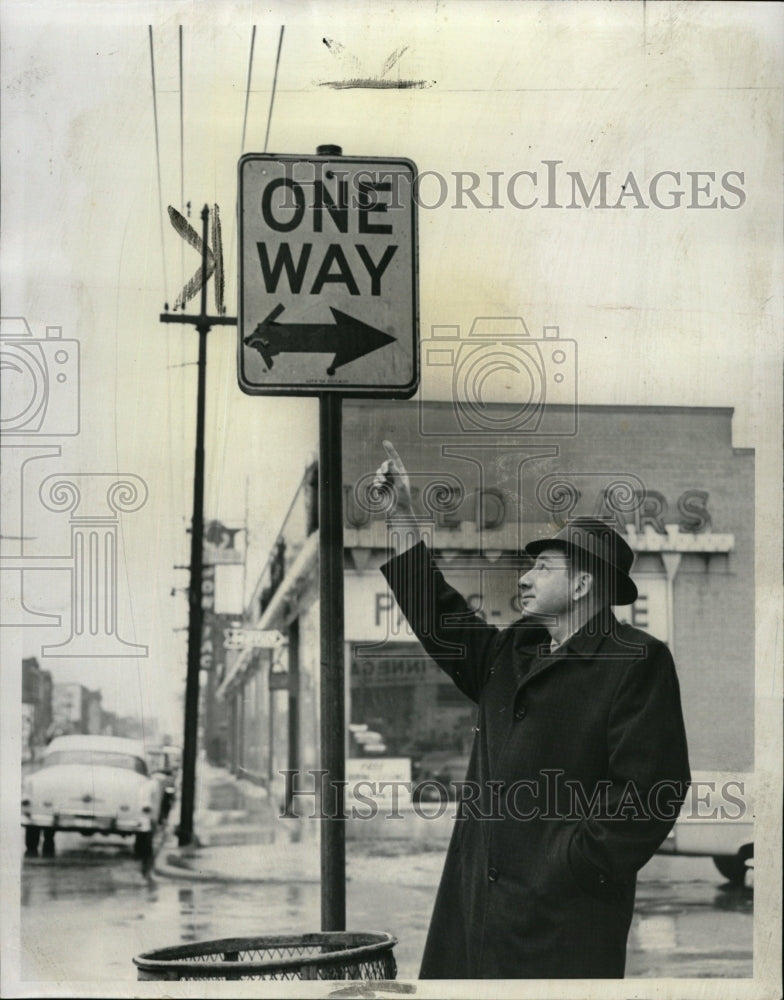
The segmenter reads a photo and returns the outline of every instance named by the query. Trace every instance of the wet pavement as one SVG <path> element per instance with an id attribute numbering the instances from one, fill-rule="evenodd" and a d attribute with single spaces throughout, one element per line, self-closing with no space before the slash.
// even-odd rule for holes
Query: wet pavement
<path id="1" fill-rule="evenodd" d="M 132 853 L 133 839 L 57 833 L 55 858 L 25 858 L 22 865 L 20 974 L 23 981 L 135 982 L 134 955 L 167 946 L 224 937 L 313 932 L 320 929 L 320 864 L 317 821 L 277 819 L 261 792 L 202 761 L 194 822 L 201 843 L 198 848 L 179 848 L 171 828 L 158 831 L 154 869 L 146 873 Z M 627 977 L 743 978 L 752 976 L 753 887 L 730 888 L 710 859 L 658 855 L 640 872 L 635 916 L 629 938 Z M 395 950 L 399 980 L 416 978 L 451 825 L 449 814 L 438 821 L 395 821 L 395 834 L 364 824 L 347 843 L 347 929 L 388 931 L 399 940 Z"/>
<path id="2" fill-rule="evenodd" d="M 639 875 L 634 919 L 631 930 L 627 955 L 627 976 L 688 978 L 695 977 L 743 978 L 753 976 L 753 874 L 747 877 L 748 885 L 741 887 L 730 886 L 718 872 L 709 858 L 655 856 Z"/>
<path id="3" fill-rule="evenodd" d="M 133 955 L 164 946 L 215 938 L 319 930 L 320 915 L 317 844 L 272 845 L 261 843 L 208 848 L 194 855 L 195 872 L 182 869 L 177 877 L 143 874 L 128 841 L 84 839 L 77 834 L 57 834 L 57 858 L 24 859 L 22 871 L 21 976 L 26 981 L 134 981 Z M 629 940 L 628 977 L 747 977 L 752 975 L 753 888 L 730 889 L 709 860 L 658 856 L 640 874 L 636 915 Z M 399 979 L 415 979 L 443 857 L 442 844 L 434 850 L 410 852 L 412 845 L 404 842 L 349 842 L 347 898 L 348 928 L 387 930 L 400 940 L 395 950 Z M 224 867 L 248 868 L 247 859 L 255 856 L 257 872 L 273 867 L 288 878 L 284 855 L 293 855 L 300 881 L 226 881 L 199 878 L 199 855 L 211 856 L 223 851 Z M 171 834 L 158 842 L 159 869 L 171 870 L 164 860 L 177 854 Z"/>

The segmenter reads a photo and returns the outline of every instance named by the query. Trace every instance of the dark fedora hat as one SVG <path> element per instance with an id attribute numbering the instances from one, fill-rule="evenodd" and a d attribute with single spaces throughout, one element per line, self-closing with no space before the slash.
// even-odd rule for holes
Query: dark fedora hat
<path id="1" fill-rule="evenodd" d="M 585 516 L 572 517 L 552 538 L 534 541 L 525 546 L 525 552 L 534 557 L 544 550 L 550 548 L 560 549 L 573 556 L 590 571 L 605 576 L 610 585 L 611 603 L 619 605 L 631 604 L 637 599 L 638 589 L 629 574 L 634 558 L 634 552 L 617 531 L 599 519 Z"/>

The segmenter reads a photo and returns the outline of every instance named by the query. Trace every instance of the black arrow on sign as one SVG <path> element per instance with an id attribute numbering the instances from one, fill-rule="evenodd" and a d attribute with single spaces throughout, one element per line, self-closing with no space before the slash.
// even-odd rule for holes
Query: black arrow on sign
<path id="1" fill-rule="evenodd" d="M 284 353 L 335 353 L 332 362 L 325 372 L 332 376 L 337 368 L 393 342 L 395 338 L 335 308 L 329 307 L 336 323 L 296 324 L 280 324 L 274 321 L 284 310 L 284 306 L 278 304 L 244 341 L 246 345 L 257 350 L 268 367 L 273 368 L 273 356 Z"/>

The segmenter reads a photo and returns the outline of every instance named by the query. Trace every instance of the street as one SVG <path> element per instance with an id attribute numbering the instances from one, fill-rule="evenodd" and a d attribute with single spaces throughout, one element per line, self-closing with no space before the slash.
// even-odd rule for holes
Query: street
<path id="1" fill-rule="evenodd" d="M 137 976 L 131 958 L 143 951 L 181 943 L 225 937 L 319 930 L 319 887 L 314 881 L 292 884 L 224 883 L 146 876 L 132 853 L 132 841 L 60 833 L 57 838 L 57 857 L 25 859 L 22 866 L 21 977 L 29 981 L 134 981 Z M 656 856 L 639 877 L 636 913 L 629 942 L 627 976 L 736 978 L 752 976 L 753 888 L 732 889 L 725 883 L 709 859 Z M 347 902 L 349 929 L 388 930 L 400 940 L 395 949 L 399 980 L 416 977 L 443 856 L 441 850 L 408 854 L 379 843 L 349 847 Z"/>

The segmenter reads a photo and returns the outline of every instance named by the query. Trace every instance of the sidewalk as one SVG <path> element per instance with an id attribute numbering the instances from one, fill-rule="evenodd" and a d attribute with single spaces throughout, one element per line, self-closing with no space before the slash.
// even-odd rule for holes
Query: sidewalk
<path id="1" fill-rule="evenodd" d="M 196 844 L 180 848 L 174 831 L 178 815 L 176 803 L 164 841 L 156 855 L 155 872 L 162 876 L 210 881 L 262 882 L 268 884 L 319 883 L 320 863 L 318 838 L 311 835 L 308 842 L 302 839 L 302 820 L 279 818 L 265 791 L 248 781 L 240 781 L 227 771 L 200 760 L 197 765 L 197 782 L 193 822 Z"/>
<path id="2" fill-rule="evenodd" d="M 320 884 L 319 820 L 306 818 L 280 818 L 277 803 L 269 799 L 264 790 L 200 759 L 197 766 L 197 783 L 194 816 L 195 844 L 180 848 L 174 831 L 179 807 L 175 804 L 165 838 L 157 853 L 154 867 L 157 874 L 168 877 L 213 882 L 263 883 L 269 885 Z M 439 836 L 433 824 L 427 824 L 428 840 L 412 837 L 402 829 L 409 824 L 395 824 L 395 837 L 356 839 L 347 844 L 347 880 L 404 883 L 420 886 L 424 883 L 436 882 L 442 866 L 451 822 L 437 825 L 444 830 Z M 403 856 L 409 859 L 404 867 L 390 866 L 390 859 Z"/>

